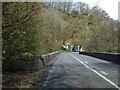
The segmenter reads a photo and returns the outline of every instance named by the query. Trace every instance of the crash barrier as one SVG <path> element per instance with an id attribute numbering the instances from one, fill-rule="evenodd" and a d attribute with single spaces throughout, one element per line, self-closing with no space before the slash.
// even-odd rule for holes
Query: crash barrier
<path id="1" fill-rule="evenodd" d="M 35 56 L 20 56 L 14 57 L 8 61 L 7 62 L 4 60 L 3 59 L 3 63 L 2 67 L 3 71 L 13 72 L 24 71 L 33 71 L 37 70 L 41 68 L 44 68 L 45 65 L 49 65 L 60 52 L 61 51 L 55 51 L 57 52 L 53 52 L 51 53 L 38 56 L 39 55 Z"/>
<path id="2" fill-rule="evenodd" d="M 61 52 L 59 51 L 55 51 L 57 52 L 53 52 L 48 54 L 41 55 L 40 58 L 43 64 L 43 65 L 47 65 L 51 63 L 53 59 L 54 58 Z"/>
<path id="3" fill-rule="evenodd" d="M 109 53 L 105 52 L 105 53 L 100 52 L 102 53 L 96 52 L 79 52 L 79 54 L 82 54 L 94 57 L 99 58 L 103 60 L 109 61 L 117 64 L 120 64 L 120 59 L 119 61 L 120 57 L 120 54 L 116 53 Z"/>

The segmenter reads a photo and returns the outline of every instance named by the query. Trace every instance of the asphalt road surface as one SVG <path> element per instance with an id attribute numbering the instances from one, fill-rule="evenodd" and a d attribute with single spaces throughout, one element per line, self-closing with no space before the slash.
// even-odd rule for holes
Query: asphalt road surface
<path id="1" fill-rule="evenodd" d="M 79 54 L 76 52 L 71 52 L 69 53 L 61 53 L 57 60 L 53 66 L 53 67 L 50 71 L 48 76 L 42 87 L 43 88 L 113 88 L 120 89 L 118 82 L 118 71 L 119 65 L 115 64 L 111 62 L 106 61 L 99 59 L 84 55 Z"/>

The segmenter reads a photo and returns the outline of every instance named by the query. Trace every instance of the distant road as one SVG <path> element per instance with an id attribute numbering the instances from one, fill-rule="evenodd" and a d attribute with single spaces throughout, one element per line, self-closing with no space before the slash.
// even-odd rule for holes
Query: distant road
<path id="1" fill-rule="evenodd" d="M 43 88 L 115 88 L 120 89 L 120 87 L 118 85 L 118 69 L 119 65 L 106 61 L 99 59 L 84 55 L 79 54 L 76 52 L 72 52 L 68 53 L 61 53 L 57 61 L 56 61 L 47 78 L 43 85 Z"/>

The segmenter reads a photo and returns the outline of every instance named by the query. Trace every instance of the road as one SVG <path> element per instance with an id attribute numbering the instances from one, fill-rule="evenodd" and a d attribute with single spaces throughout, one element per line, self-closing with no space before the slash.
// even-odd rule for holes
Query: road
<path id="1" fill-rule="evenodd" d="M 57 60 L 53 66 L 53 67 L 50 71 L 48 76 L 42 87 L 43 88 L 113 88 L 120 89 L 119 85 L 118 84 L 118 71 L 119 65 L 106 61 L 92 57 L 84 55 L 79 54 L 76 52 L 72 52 L 68 53 L 61 53 Z"/>

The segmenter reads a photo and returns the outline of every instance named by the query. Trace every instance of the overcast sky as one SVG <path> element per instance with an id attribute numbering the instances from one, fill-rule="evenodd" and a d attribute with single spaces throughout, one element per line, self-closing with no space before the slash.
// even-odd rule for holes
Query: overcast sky
<path id="1" fill-rule="evenodd" d="M 110 17 L 116 20 L 118 20 L 118 3 L 120 0 L 101 0 L 101 3 L 97 4 L 101 6 L 100 7 L 108 13 Z M 100 0 L 72 0 L 75 2 L 84 2 L 88 4 L 92 7 L 96 4 L 95 3 L 99 1 Z"/>

